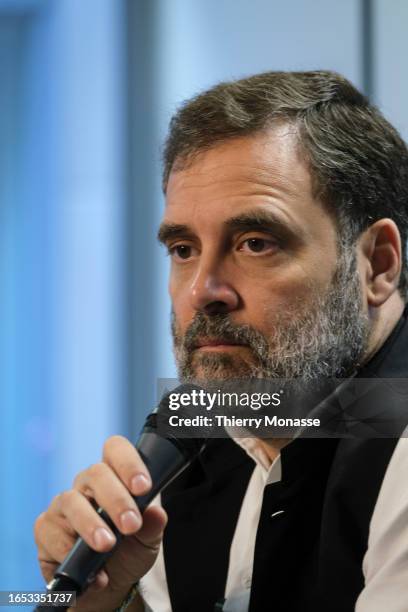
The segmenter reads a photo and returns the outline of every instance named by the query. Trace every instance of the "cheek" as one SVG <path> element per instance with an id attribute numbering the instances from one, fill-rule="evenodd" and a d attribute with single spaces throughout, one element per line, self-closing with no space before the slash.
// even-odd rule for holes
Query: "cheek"
<path id="1" fill-rule="evenodd" d="M 261 286 L 255 287 L 244 296 L 244 306 L 245 320 L 241 322 L 250 324 L 260 331 L 269 332 L 279 320 L 295 317 L 297 313 L 303 312 L 315 301 L 317 292 L 321 295 L 322 287 L 316 288 L 305 282 L 304 278 L 292 282 L 278 281 L 265 283 Z"/>
<path id="2" fill-rule="evenodd" d="M 194 315 L 194 313 L 190 305 L 190 301 L 188 298 L 188 292 L 183 284 L 178 283 L 173 280 L 170 280 L 168 288 L 172 306 L 172 310 L 178 325 L 183 329 L 190 323 Z"/>
<path id="3" fill-rule="evenodd" d="M 307 275 L 304 270 L 297 269 L 272 275 L 268 278 L 265 274 L 261 282 L 249 282 L 245 288 L 244 284 L 241 288 L 241 294 L 248 308 L 253 307 L 257 309 L 261 308 L 265 310 L 283 309 L 291 305 L 301 303 L 309 300 L 313 292 L 317 290 L 321 292 L 327 281 L 310 281 L 310 275 Z"/>

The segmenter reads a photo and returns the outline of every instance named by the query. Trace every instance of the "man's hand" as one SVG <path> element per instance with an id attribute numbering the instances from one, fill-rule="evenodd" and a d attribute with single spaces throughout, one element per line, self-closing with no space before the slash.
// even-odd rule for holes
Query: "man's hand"
<path id="1" fill-rule="evenodd" d="M 110 550 L 115 545 L 115 537 L 107 525 L 96 512 L 93 502 L 104 509 L 121 532 L 128 536 L 120 544 L 112 557 L 83 596 L 79 598 L 75 609 L 79 612 L 109 612 L 120 605 L 132 585 L 150 569 L 156 559 L 167 518 L 163 508 L 149 507 L 142 517 L 132 496 L 145 494 L 151 488 L 151 481 L 147 469 L 133 445 L 126 439 L 120 436 L 112 436 L 104 445 L 103 460 L 78 474 L 71 489 L 57 496 L 52 502 L 48 510 L 39 516 L 35 525 L 35 535 L 42 574 L 47 582 L 52 578 L 56 569 L 71 549 L 79 534 L 95 551 L 104 552 Z"/>

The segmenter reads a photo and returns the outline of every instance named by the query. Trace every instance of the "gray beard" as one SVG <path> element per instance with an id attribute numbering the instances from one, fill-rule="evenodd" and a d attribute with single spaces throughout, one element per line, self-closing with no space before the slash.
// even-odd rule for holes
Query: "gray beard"
<path id="1" fill-rule="evenodd" d="M 173 314 L 172 329 L 175 355 L 180 381 L 191 381 L 265 378 L 270 379 L 299 379 L 305 382 L 328 378 L 341 378 L 351 375 L 360 365 L 366 352 L 370 329 L 369 320 L 363 309 L 361 290 L 354 249 L 343 247 L 328 290 L 323 294 L 310 290 L 311 299 L 306 302 L 295 304 L 286 313 L 271 313 L 272 333 L 267 336 L 248 325 L 238 325 L 232 322 L 229 314 L 207 315 L 198 311 L 183 337 Z M 249 357 L 245 358 L 224 354 L 211 353 L 199 354 L 194 351 L 195 342 L 202 337 L 219 337 L 237 343 L 247 345 Z"/>

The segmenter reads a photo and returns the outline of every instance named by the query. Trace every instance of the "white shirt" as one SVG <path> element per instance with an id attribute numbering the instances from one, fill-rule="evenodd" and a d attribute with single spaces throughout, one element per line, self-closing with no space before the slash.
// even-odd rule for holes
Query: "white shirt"
<path id="1" fill-rule="evenodd" d="M 402 437 L 398 442 L 386 472 L 369 527 L 368 547 L 363 563 L 365 586 L 357 601 L 355 612 L 407 612 L 408 608 L 408 439 Z M 264 486 L 281 480 L 281 464 L 279 455 L 272 463 L 254 438 L 236 438 L 235 441 L 242 446 L 256 463 L 241 508 L 230 550 L 229 565 L 225 591 L 225 600 L 223 611 L 228 612 L 248 612 L 256 536 L 262 504 Z M 144 599 L 146 612 L 172 612 L 165 573 L 163 550 L 161 549 L 155 564 L 140 582 L 140 591 Z M 273 514 L 279 521 L 280 510 Z"/>
<path id="2" fill-rule="evenodd" d="M 379 494 L 370 525 L 368 543 L 368 548 L 363 561 L 363 571 L 365 579 L 365 587 L 358 598 L 355 610 L 359 612 L 407 612 L 408 608 L 408 438 L 402 437 L 398 442 L 388 466 Z M 403 435 L 408 435 L 406 430 Z"/>

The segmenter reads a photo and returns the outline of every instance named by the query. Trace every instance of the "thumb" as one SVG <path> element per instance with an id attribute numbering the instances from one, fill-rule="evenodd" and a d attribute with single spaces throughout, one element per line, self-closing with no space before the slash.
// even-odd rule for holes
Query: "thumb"
<path id="1" fill-rule="evenodd" d="M 151 506 L 144 511 L 143 516 L 143 524 L 139 531 L 133 535 L 125 537 L 112 557 L 106 565 L 106 570 L 108 574 L 110 586 L 115 589 L 120 587 L 125 584 L 130 585 L 138 580 L 148 572 L 154 563 L 158 554 L 163 536 L 163 532 L 167 522 L 167 515 L 163 508 L 156 506 Z"/>

